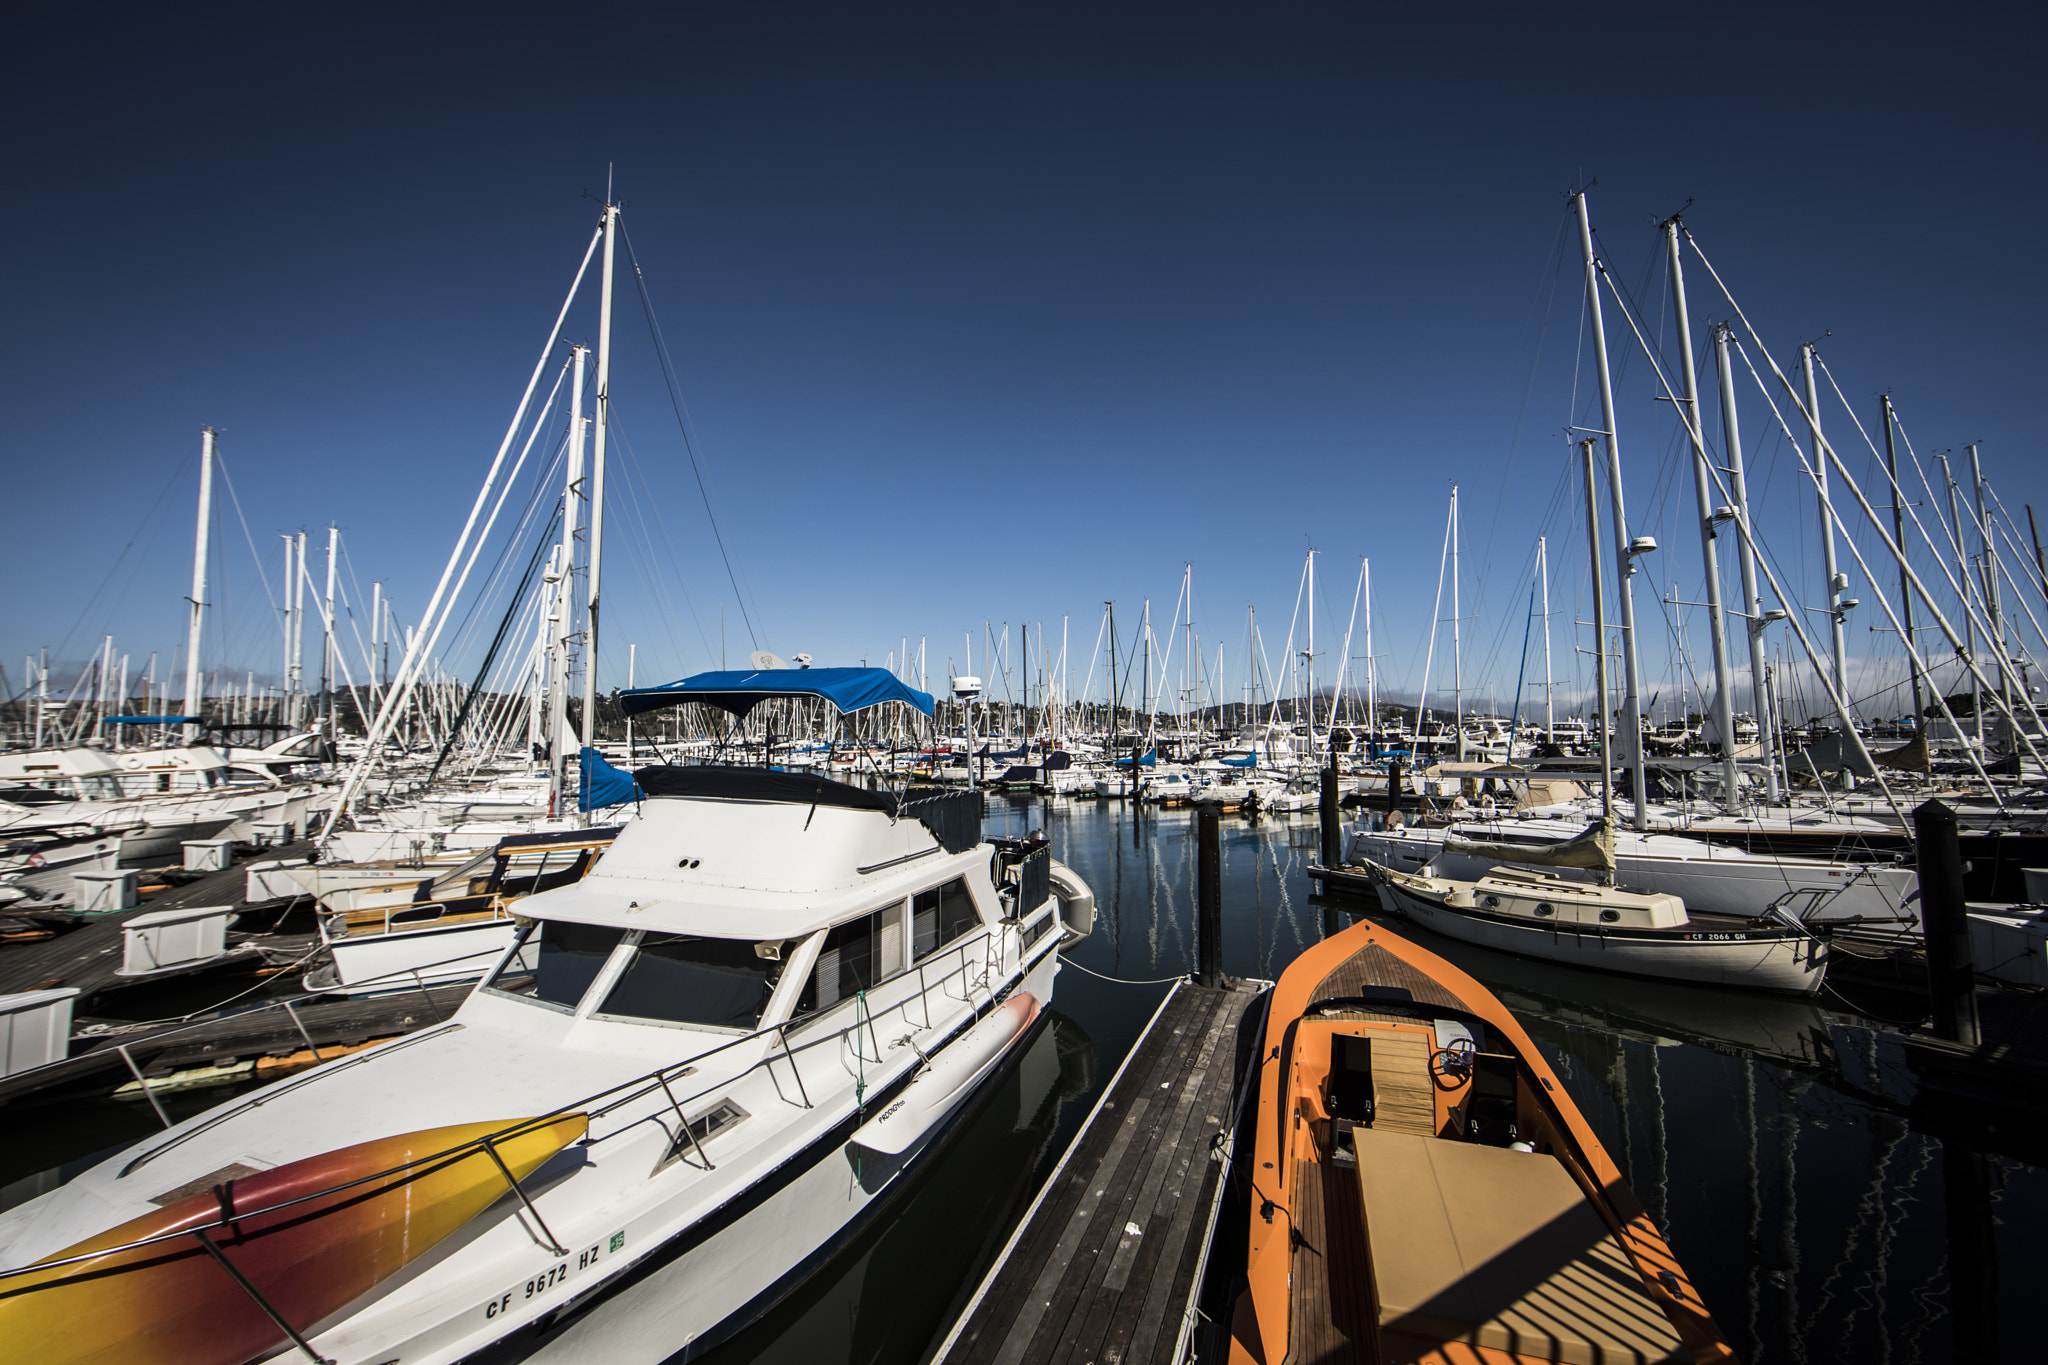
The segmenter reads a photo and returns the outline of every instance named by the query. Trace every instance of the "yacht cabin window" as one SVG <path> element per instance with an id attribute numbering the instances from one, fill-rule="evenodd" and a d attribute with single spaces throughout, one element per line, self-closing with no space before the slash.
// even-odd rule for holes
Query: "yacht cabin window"
<path id="1" fill-rule="evenodd" d="M 962 936 L 979 927 L 981 922 L 964 879 L 956 878 L 940 887 L 918 893 L 913 902 L 913 952 L 915 961 L 923 961 Z"/>
<path id="2" fill-rule="evenodd" d="M 625 1018 L 750 1031 L 757 1027 L 781 974 L 782 961 L 763 957 L 753 941 L 648 933 L 596 1012 L 608 1018 Z"/>
<path id="3" fill-rule="evenodd" d="M 522 930 L 514 950 L 489 983 L 490 989 L 536 1000 L 572 1012 L 623 938 L 625 930 L 559 921 L 543 921 Z"/>
<path id="4" fill-rule="evenodd" d="M 903 969 L 902 906 L 898 904 L 834 927 L 828 931 L 811 976 L 794 1008 L 797 1016 L 831 1008 Z"/>

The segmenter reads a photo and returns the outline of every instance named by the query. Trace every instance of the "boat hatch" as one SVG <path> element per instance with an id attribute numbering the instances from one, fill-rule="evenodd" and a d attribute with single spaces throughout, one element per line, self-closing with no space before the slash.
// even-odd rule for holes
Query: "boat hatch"
<path id="1" fill-rule="evenodd" d="M 1331 1038 L 1331 1060 L 1326 1092 L 1326 1110 L 1334 1118 L 1365 1124 L 1372 1124 L 1375 1114 L 1375 1097 L 1372 1068 L 1372 1043 L 1370 1037 L 1346 1033 L 1332 1033 Z"/>

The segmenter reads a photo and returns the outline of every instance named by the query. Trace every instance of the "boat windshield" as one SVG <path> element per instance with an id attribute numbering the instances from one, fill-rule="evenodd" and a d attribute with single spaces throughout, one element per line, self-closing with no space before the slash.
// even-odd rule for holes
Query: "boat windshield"
<path id="1" fill-rule="evenodd" d="M 750 1031 L 756 1028 L 779 979 L 782 963 L 759 955 L 755 942 L 694 936 L 648 934 L 597 1012 L 607 1016 Z"/>
<path id="2" fill-rule="evenodd" d="M 513 952 L 489 983 L 490 989 L 573 1010 L 624 936 L 625 930 L 550 920 L 523 929 Z"/>

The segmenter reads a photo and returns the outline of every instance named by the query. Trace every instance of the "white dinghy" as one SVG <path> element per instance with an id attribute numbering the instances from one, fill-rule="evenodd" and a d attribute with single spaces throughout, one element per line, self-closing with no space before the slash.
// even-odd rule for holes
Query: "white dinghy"
<path id="1" fill-rule="evenodd" d="M 763 1314 L 854 1236 L 932 1160 L 1007 1059 L 1022 1055 L 1052 997 L 1061 951 L 1092 913 L 1085 884 L 1054 862 L 1044 839 L 983 841 L 979 793 L 871 792 L 822 777 L 761 768 L 659 767 L 638 772 L 643 809 L 581 880 L 521 899 L 519 938 L 449 1022 L 321 1066 L 193 1116 L 0 1217 L 0 1339 L 48 1365 L 118 1356 L 226 1365 L 295 1346 L 339 1365 L 449 1365 L 490 1346 L 509 1359 L 649 1363 L 703 1350 Z M 824 699 L 844 711 L 896 700 L 931 715 L 932 701 L 878 668 L 710 674 L 621 696 L 629 711 L 691 700 L 742 713 L 768 697 Z"/>

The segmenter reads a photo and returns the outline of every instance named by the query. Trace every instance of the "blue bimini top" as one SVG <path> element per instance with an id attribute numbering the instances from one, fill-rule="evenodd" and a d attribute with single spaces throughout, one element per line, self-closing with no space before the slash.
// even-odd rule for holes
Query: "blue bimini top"
<path id="1" fill-rule="evenodd" d="M 762 701 L 774 698 L 809 697 L 823 699 L 845 714 L 896 701 L 932 717 L 935 710 L 932 695 L 908 687 L 890 671 L 880 668 L 844 667 L 840 668 L 711 671 L 656 687 L 622 691 L 618 696 L 623 711 L 630 715 L 688 702 L 708 704 L 742 716 Z"/>

